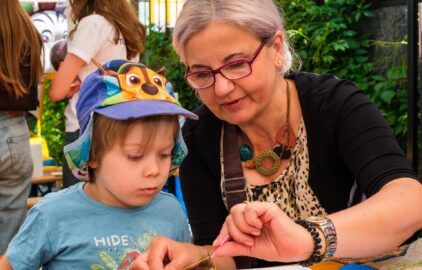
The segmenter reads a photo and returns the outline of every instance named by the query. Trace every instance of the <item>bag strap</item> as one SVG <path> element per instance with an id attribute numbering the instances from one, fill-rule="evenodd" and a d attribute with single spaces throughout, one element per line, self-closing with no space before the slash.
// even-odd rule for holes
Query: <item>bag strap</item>
<path id="1" fill-rule="evenodd" d="M 244 176 L 240 158 L 239 147 L 237 139 L 237 127 L 226 122 L 223 122 L 223 155 L 224 161 L 223 184 L 222 185 L 226 200 L 228 209 L 229 210 L 236 204 L 246 201 L 246 180 Z M 250 257 L 240 256 L 238 257 L 234 257 L 235 262 L 238 269 L 252 268 L 252 267 L 256 266 L 256 259 Z"/>
<path id="2" fill-rule="evenodd" d="M 242 202 L 246 201 L 246 180 L 243 174 L 243 169 L 241 163 L 238 143 L 236 133 L 236 126 L 230 124 L 224 121 L 223 148 L 224 167 L 223 184 L 223 193 L 225 194 L 228 210 L 229 210 L 235 205 Z"/>

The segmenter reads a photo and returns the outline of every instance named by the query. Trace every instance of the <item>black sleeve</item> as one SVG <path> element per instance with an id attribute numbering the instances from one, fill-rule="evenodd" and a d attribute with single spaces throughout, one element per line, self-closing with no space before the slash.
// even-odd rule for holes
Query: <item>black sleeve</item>
<path id="1" fill-rule="evenodd" d="M 196 121 L 188 120 L 183 128 L 183 135 L 189 152 L 180 169 L 180 175 L 182 191 L 187 210 L 189 220 L 192 230 L 194 238 L 194 243 L 200 245 L 211 244 L 218 234 L 227 215 L 227 211 L 223 202 L 220 189 L 221 171 L 219 160 L 219 137 L 221 126 L 215 118 L 210 115 L 206 116 L 200 112 L 195 111 L 201 119 Z"/>
<path id="2" fill-rule="evenodd" d="M 353 84 L 346 82 L 340 92 L 339 90 L 333 95 L 341 95 L 342 105 L 337 118 L 336 125 L 336 132 L 337 142 L 340 154 L 349 168 L 355 176 L 360 189 L 368 196 L 372 195 L 388 182 L 401 177 L 417 178 L 386 121 L 376 107 L 361 91 L 357 90 Z"/>
<path id="3" fill-rule="evenodd" d="M 374 194 L 384 185 L 392 180 L 403 177 L 417 178 L 387 123 L 375 106 L 353 83 L 347 80 L 341 80 L 330 74 L 321 75 L 309 73 L 296 73 L 291 76 L 295 81 L 297 87 L 308 139 L 309 165 L 309 183 L 323 206 L 329 214 L 350 207 L 352 190 L 356 182 L 358 189 L 358 193 L 363 193 L 368 197 Z M 358 201 L 360 197 L 356 195 L 354 202 Z"/>

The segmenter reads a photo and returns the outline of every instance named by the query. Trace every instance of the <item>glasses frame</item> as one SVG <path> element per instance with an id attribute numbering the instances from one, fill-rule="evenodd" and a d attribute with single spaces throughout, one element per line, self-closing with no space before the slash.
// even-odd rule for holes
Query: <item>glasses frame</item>
<path id="1" fill-rule="evenodd" d="M 213 86 L 215 83 L 215 78 L 216 74 L 220 74 L 225 78 L 229 80 L 236 80 L 244 78 L 248 76 L 253 72 L 252 69 L 252 65 L 258 56 L 262 49 L 266 43 L 267 40 L 262 40 L 259 46 L 252 56 L 250 58 L 246 59 L 241 59 L 228 62 L 216 69 L 210 69 L 198 71 L 190 72 L 190 67 L 188 66 L 185 73 L 185 80 L 191 88 L 195 89 L 196 90 L 204 89 Z M 249 68 L 250 72 L 244 76 L 234 79 L 227 78 L 220 70 L 229 65 L 235 64 L 241 62 L 246 62 L 249 66 Z M 212 84 L 211 82 L 208 86 L 197 88 L 192 86 L 189 82 L 188 78 L 191 76 L 196 74 L 206 72 L 211 72 L 213 76 L 213 77 Z"/>

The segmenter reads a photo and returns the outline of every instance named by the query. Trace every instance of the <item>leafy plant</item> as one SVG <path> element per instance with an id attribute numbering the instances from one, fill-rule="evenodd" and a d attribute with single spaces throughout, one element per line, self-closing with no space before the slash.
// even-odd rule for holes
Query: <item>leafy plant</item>
<path id="1" fill-rule="evenodd" d="M 306 71 L 321 73 L 332 73 L 341 78 L 349 79 L 354 82 L 362 89 L 368 89 L 369 85 L 367 78 L 375 66 L 369 60 L 368 56 L 369 48 L 369 40 L 367 35 L 358 34 L 358 23 L 364 17 L 373 15 L 369 10 L 369 5 L 364 3 L 364 1 L 346 0 L 326 0 L 324 5 L 316 5 L 315 1 L 309 0 L 280 0 L 279 5 L 283 8 L 288 20 L 287 25 L 287 31 L 297 53 L 302 62 L 302 69 Z"/>
<path id="2" fill-rule="evenodd" d="M 47 92 L 50 86 L 51 81 L 49 80 L 45 83 L 45 88 L 43 102 L 43 107 L 41 131 L 43 137 L 46 139 L 49 150 L 50 156 L 55 160 L 57 164 L 61 165 L 62 161 L 64 142 L 65 123 L 64 116 L 64 110 L 67 104 L 67 99 L 59 102 L 51 102 L 48 96 Z"/>
<path id="3" fill-rule="evenodd" d="M 385 76 L 379 75 L 373 75 L 371 79 L 373 84 L 372 90 L 370 94 L 372 100 L 377 106 L 392 128 L 404 150 L 407 132 L 407 94 L 406 89 L 407 73 L 407 69 L 405 65 L 400 65 L 389 68 Z"/>
<path id="4" fill-rule="evenodd" d="M 390 62 L 387 70 L 379 70 L 377 64 L 383 61 L 383 67 L 387 59 L 377 59 L 377 62 L 369 57 L 371 46 L 382 46 L 386 42 L 370 40 L 370 34 L 360 31 L 362 19 L 373 15 L 366 1 L 346 0 L 325 0 L 324 5 L 316 5 L 314 0 L 279 0 L 278 4 L 284 11 L 287 20 L 286 29 L 297 55 L 301 61 L 302 70 L 318 73 L 331 73 L 341 78 L 348 79 L 355 83 L 375 104 L 389 123 L 401 146 L 405 149 L 407 126 L 407 113 L 406 68 L 404 64 L 394 64 Z M 388 45 L 394 45 L 398 48 L 404 44 L 403 42 L 394 42 Z"/>
<path id="5" fill-rule="evenodd" d="M 187 109 L 192 110 L 197 107 L 200 103 L 194 94 L 194 93 L 185 82 L 184 77 L 185 69 L 179 58 L 173 49 L 171 43 L 171 38 L 169 33 L 156 31 L 153 26 L 150 27 L 146 42 L 146 49 L 142 56 L 142 61 L 148 66 L 155 70 L 159 70 L 161 67 L 165 67 L 167 71 L 165 75 L 168 80 L 173 84 L 174 91 L 178 93 L 178 97 L 181 104 Z"/>

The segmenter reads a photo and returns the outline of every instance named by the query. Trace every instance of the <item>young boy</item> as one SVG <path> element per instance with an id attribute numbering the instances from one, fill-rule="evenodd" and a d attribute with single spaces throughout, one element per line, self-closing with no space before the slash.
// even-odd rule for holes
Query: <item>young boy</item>
<path id="1" fill-rule="evenodd" d="M 161 235 L 180 241 L 190 242 L 191 238 L 186 218 L 181 206 L 172 195 L 160 192 L 165 183 L 170 171 L 180 163 L 186 151 L 180 131 L 178 115 L 196 119 L 196 115 L 180 107 L 173 95 L 171 86 L 161 74 L 154 72 L 143 65 L 133 63 L 123 60 L 114 60 L 106 63 L 88 77 L 81 87 L 79 99 L 76 109 L 81 130 L 80 137 L 77 141 L 65 147 L 65 153 L 74 174 L 88 182 L 82 182 L 59 192 L 50 194 L 32 208 L 25 222 L 10 244 L 7 251 L 0 264 L 0 269 L 37 269 L 42 266 L 46 269 L 105 269 L 126 269 L 135 256 L 145 250 L 154 236 Z"/>

